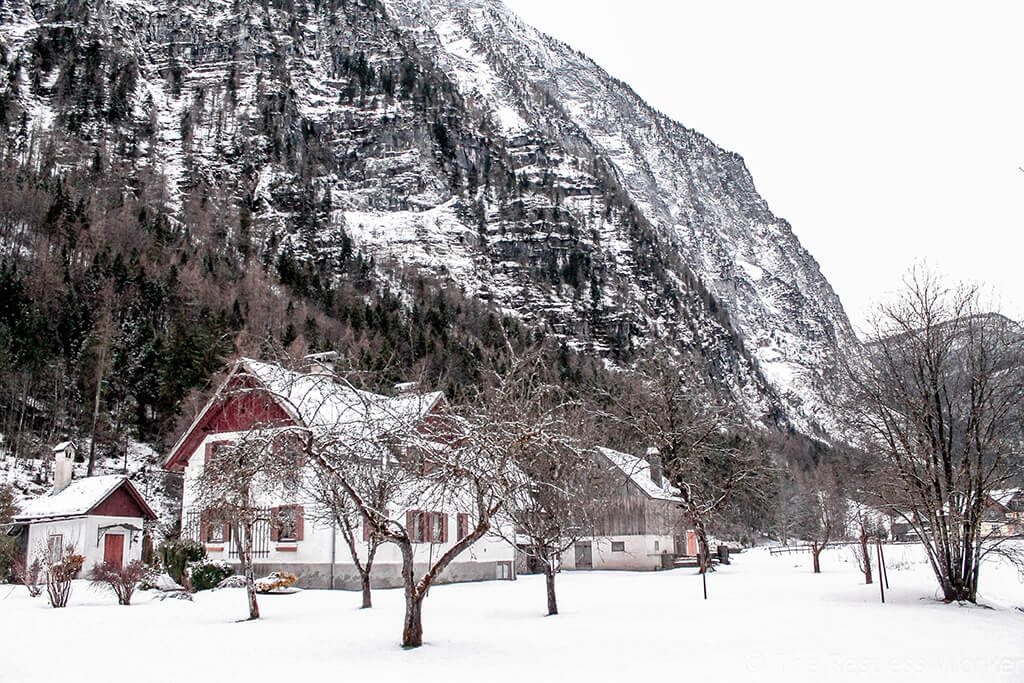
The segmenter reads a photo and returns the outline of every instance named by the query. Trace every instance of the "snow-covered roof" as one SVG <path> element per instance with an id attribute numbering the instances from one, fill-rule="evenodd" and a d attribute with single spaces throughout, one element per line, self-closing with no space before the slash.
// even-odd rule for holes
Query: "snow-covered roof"
<path id="1" fill-rule="evenodd" d="M 1022 488 L 1012 488 L 1008 489 L 990 490 L 987 495 L 996 503 L 1003 507 L 1008 507 L 1014 500 L 1022 492 Z"/>
<path id="2" fill-rule="evenodd" d="M 15 521 L 26 521 L 40 519 L 84 515 L 101 503 L 117 489 L 128 480 L 124 475 L 104 475 L 89 477 L 72 481 L 67 487 L 56 493 L 52 493 L 32 500 L 22 505 L 20 513 L 15 517 Z"/>
<path id="3" fill-rule="evenodd" d="M 73 447 L 74 445 L 73 441 L 64 441 L 59 443 L 52 448 L 53 452 L 58 453 L 66 450 L 70 447 Z"/>
<path id="4" fill-rule="evenodd" d="M 603 456 L 618 470 L 624 474 L 646 494 L 652 498 L 674 502 L 682 502 L 674 488 L 666 482 L 661 485 L 657 484 L 651 476 L 650 464 L 645 459 L 625 453 L 602 447 L 595 449 Z"/>
<path id="5" fill-rule="evenodd" d="M 279 365 L 244 358 L 241 362 L 244 369 L 258 379 L 269 392 L 283 399 L 282 406 L 305 426 L 314 430 L 339 434 L 356 432 L 365 435 L 369 432 L 380 434 L 403 431 L 422 419 L 443 397 L 442 391 L 421 394 L 411 393 L 390 397 L 360 390 L 337 381 L 331 374 L 308 374 L 289 370 Z"/>

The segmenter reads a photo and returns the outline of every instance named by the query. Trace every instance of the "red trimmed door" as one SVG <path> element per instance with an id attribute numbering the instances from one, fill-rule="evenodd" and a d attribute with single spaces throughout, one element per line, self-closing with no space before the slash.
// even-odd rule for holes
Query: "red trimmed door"
<path id="1" fill-rule="evenodd" d="M 124 534 L 107 534 L 104 538 L 104 562 L 113 564 L 118 567 L 123 567 Z"/>

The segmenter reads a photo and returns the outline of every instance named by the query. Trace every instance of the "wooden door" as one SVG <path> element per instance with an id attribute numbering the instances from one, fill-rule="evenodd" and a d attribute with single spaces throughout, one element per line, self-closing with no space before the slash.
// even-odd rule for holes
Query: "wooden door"
<path id="1" fill-rule="evenodd" d="M 104 562 L 112 564 L 118 567 L 123 566 L 124 534 L 107 534 L 104 538 Z"/>
<path id="2" fill-rule="evenodd" d="M 579 543 L 575 545 L 575 567 L 578 569 L 586 569 L 593 568 L 592 551 L 592 544 L 588 542 L 586 543 Z"/>

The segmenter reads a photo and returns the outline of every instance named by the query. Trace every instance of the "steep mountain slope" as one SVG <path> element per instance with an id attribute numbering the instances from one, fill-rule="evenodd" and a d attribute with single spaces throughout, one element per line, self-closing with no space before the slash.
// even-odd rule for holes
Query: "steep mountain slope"
<path id="1" fill-rule="evenodd" d="M 707 373 L 733 393 L 752 417 L 783 420 L 810 434 L 831 424 L 824 397 L 835 390 L 838 353 L 855 341 L 841 305 L 812 258 L 757 194 L 741 159 L 657 113 L 586 58 L 521 23 L 498 0 L 278 0 L 260 3 L 182 0 L 4 0 L 0 5 L 0 108 L 4 157 L 53 169 L 88 164 L 125 174 L 125 191 L 142 193 L 174 223 L 192 227 L 200 205 L 229 204 L 239 215 L 208 236 L 275 266 L 282 284 L 341 277 L 332 264 L 355 250 L 373 259 L 381 279 L 416 271 L 455 281 L 465 292 L 625 365 L 638 348 L 661 345 L 697 350 Z"/>

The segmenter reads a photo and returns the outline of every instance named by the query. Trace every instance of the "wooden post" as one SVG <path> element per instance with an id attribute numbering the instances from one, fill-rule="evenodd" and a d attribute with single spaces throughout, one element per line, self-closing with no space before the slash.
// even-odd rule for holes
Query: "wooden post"
<path id="1" fill-rule="evenodd" d="M 885 561 L 884 552 L 884 546 L 879 538 L 879 548 L 881 560 L 880 567 L 880 572 L 884 580 L 885 585 L 886 589 L 890 588 L 888 580 L 887 569 Z"/>
<path id="2" fill-rule="evenodd" d="M 702 573 L 703 587 L 703 591 L 704 599 L 706 600 L 708 599 L 707 586 L 706 576 L 707 576 L 706 572 Z"/>
<path id="3" fill-rule="evenodd" d="M 876 554 L 879 567 L 881 567 L 882 563 L 882 558 L 881 543 L 880 539 L 876 539 Z M 885 589 L 883 580 L 879 580 L 878 584 L 879 584 L 882 605 L 885 603 Z"/>

